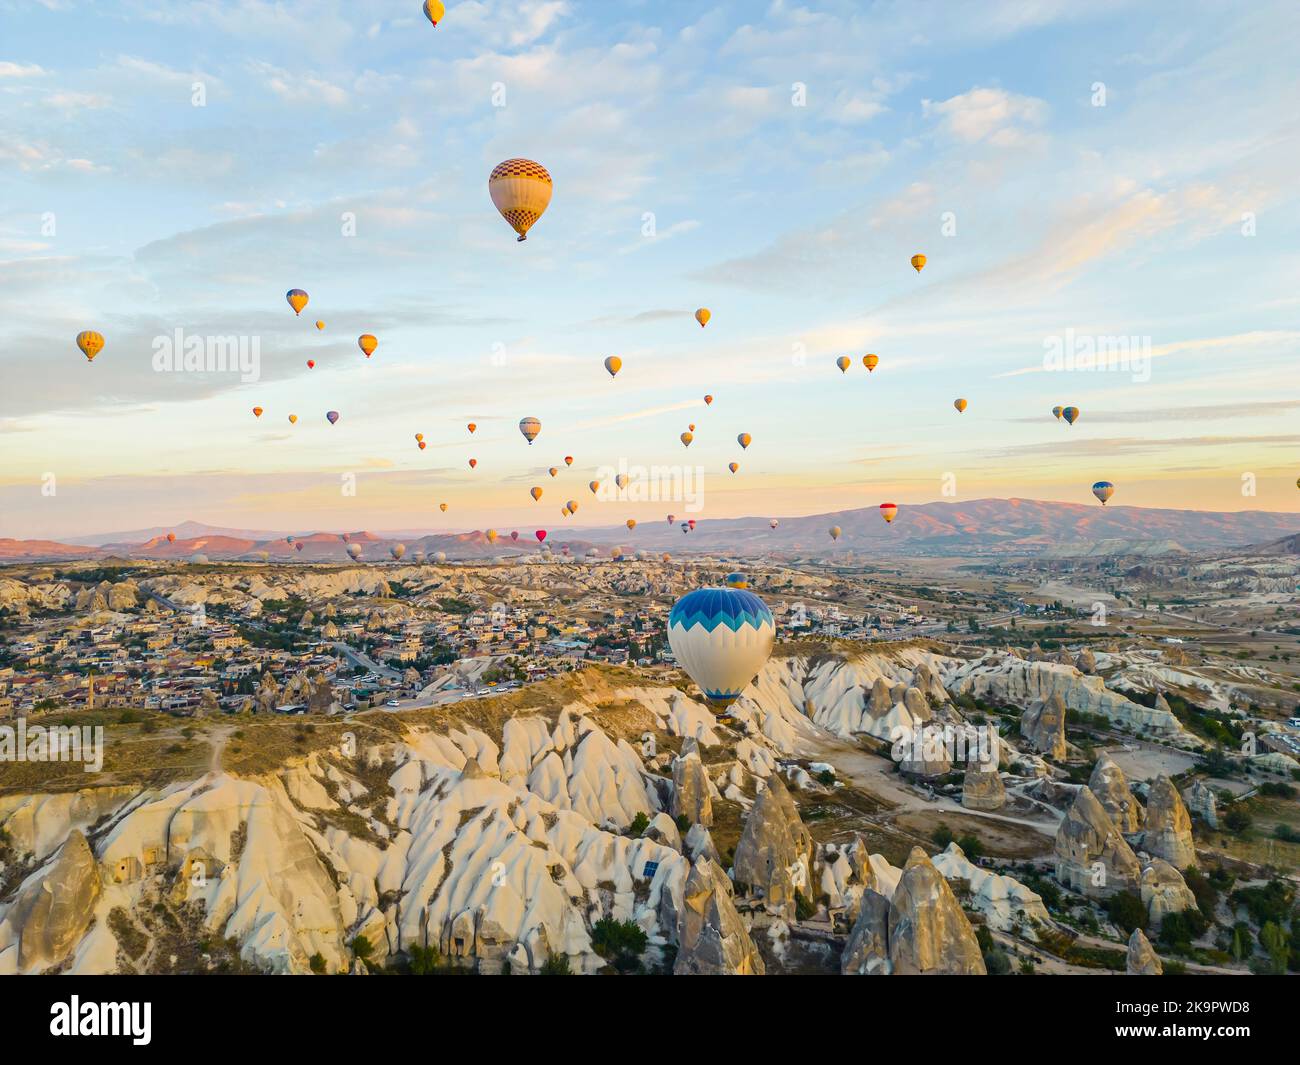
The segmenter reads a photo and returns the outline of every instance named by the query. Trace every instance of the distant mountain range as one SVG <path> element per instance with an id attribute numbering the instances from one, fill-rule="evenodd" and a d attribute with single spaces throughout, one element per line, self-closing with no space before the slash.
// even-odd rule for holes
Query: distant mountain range
<path id="1" fill-rule="evenodd" d="M 1300 528 L 1300 514 L 1271 512 L 1204 512 L 1014 499 L 985 499 L 961 503 L 939 502 L 900 506 L 894 523 L 886 525 L 875 506 L 820 515 L 780 519 L 775 531 L 766 517 L 697 520 L 695 531 L 682 532 L 683 514 L 673 522 L 642 522 L 632 531 L 623 527 L 549 528 L 546 543 L 578 553 L 597 546 L 605 555 L 613 548 L 691 553 L 831 555 L 862 551 L 879 556 L 1049 555 L 1054 556 L 1193 553 L 1256 545 L 1265 553 L 1293 553 Z M 533 528 L 520 528 L 517 543 L 503 527 L 495 545 L 480 531 L 460 533 L 289 533 L 218 528 L 187 520 L 174 527 L 76 538 L 68 542 L 0 539 L 0 560 L 12 561 L 109 557 L 184 559 L 199 553 L 213 559 L 268 557 L 284 561 L 345 561 L 346 541 L 362 544 L 366 561 L 388 558 L 390 546 L 402 541 L 410 553 L 444 551 L 450 559 L 481 558 L 539 549 Z M 837 542 L 828 535 L 832 525 L 842 530 Z M 286 538 L 291 535 L 305 546 L 300 552 Z"/>

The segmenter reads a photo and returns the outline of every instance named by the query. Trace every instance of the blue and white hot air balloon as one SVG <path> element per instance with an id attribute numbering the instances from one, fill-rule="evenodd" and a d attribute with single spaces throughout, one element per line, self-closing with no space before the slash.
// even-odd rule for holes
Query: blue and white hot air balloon
<path id="1" fill-rule="evenodd" d="M 668 621 L 668 640 L 676 660 L 695 682 L 716 710 L 724 709 L 737 699 L 760 671 L 770 655 L 775 635 L 774 616 L 760 597 L 736 584 L 745 582 L 739 574 L 728 578 L 729 586 L 700 588 L 683 596 L 672 607 Z"/>

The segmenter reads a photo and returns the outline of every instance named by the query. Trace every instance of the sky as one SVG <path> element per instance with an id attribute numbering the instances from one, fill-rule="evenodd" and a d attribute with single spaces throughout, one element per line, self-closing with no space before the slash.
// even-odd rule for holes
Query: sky
<path id="1" fill-rule="evenodd" d="M 599 470 L 658 466 L 702 471 L 700 518 L 806 514 L 893 502 L 1020 497 L 1090 502 L 1093 481 L 1113 481 L 1116 505 L 1300 512 L 1300 214 L 1300 25 L 1288 3 L 960 2 L 675 3 L 626 0 L 451 0 L 436 30 L 412 0 L 0 1 L 0 537 L 66 537 L 192 521 L 254 529 L 453 529 L 662 520 L 663 504 L 598 499 L 586 487 Z M 554 176 L 552 203 L 520 244 L 487 195 L 490 168 L 509 157 L 537 159 Z M 183 338 L 238 337 L 260 354 L 256 374 L 158 370 L 154 353 L 180 330 Z M 1125 338 L 1136 358 L 1103 369 L 1062 356 Z M 83 328 L 103 332 L 106 348 L 89 364 L 73 342 Z M 528 415 L 544 425 L 531 448 L 516 427 Z M 284 301 L 294 286 L 311 294 L 301 318 Z M 1051 415 L 1057 404 L 1081 408 L 1072 428 Z M 371 360 L 356 347 L 361 332 L 379 337 Z M 624 361 L 615 379 L 601 365 L 613 353 Z"/>

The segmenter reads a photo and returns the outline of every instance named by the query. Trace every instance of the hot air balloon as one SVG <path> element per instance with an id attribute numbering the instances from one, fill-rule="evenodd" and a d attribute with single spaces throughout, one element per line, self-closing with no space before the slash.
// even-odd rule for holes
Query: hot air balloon
<path id="1" fill-rule="evenodd" d="M 530 446 L 541 430 L 541 423 L 536 417 L 524 417 L 519 423 L 519 430 Z"/>
<path id="2" fill-rule="evenodd" d="M 395 561 L 400 561 L 406 552 L 406 546 L 401 543 L 396 543 L 390 549 L 390 554 Z"/>
<path id="3" fill-rule="evenodd" d="M 1092 493 L 1104 506 L 1114 493 L 1114 486 L 1111 482 L 1105 481 L 1097 481 L 1092 487 Z"/>
<path id="4" fill-rule="evenodd" d="M 622 359 L 616 356 L 609 356 L 604 361 L 604 366 L 611 377 L 615 377 L 622 367 Z"/>
<path id="5" fill-rule="evenodd" d="M 668 552 L 664 552 L 661 557 L 662 561 L 666 563 L 671 560 L 671 556 Z"/>
<path id="6" fill-rule="evenodd" d="M 412 552 L 412 558 L 413 562 L 418 564 L 425 561 L 425 552 L 418 549 Z"/>
<path id="7" fill-rule="evenodd" d="M 724 579 L 724 584 L 729 588 L 747 589 L 749 585 L 746 575 L 739 572 L 733 572 L 726 575 Z"/>
<path id="8" fill-rule="evenodd" d="M 689 530 L 689 522 L 683 522 L 680 527 L 685 535 Z"/>
<path id="9" fill-rule="evenodd" d="M 770 655 L 775 635 L 775 624 L 772 614 L 761 598 L 743 587 L 699 588 L 680 598 L 671 609 L 668 621 L 668 639 L 676 660 L 700 688 L 705 697 L 717 711 L 723 710 L 737 699 L 760 671 Z"/>
<path id="10" fill-rule="evenodd" d="M 836 359 L 836 364 L 842 373 L 846 372 L 852 361 L 846 356 L 841 356 Z"/>
<path id="11" fill-rule="evenodd" d="M 699 308 L 695 313 L 695 318 L 701 327 L 705 327 L 711 318 L 711 311 L 707 308 Z"/>
<path id="12" fill-rule="evenodd" d="M 446 553 L 442 551 L 436 551 L 433 557 L 435 561 L 439 564 L 445 563 L 447 558 Z"/>
<path id="13" fill-rule="evenodd" d="M 750 434 L 743 432 L 737 436 L 737 441 L 743 449 L 747 449 L 752 440 L 752 438 Z"/>
<path id="14" fill-rule="evenodd" d="M 314 369 L 316 364 L 314 360 L 309 359 L 306 364 L 309 369 Z"/>
<path id="15" fill-rule="evenodd" d="M 303 542 L 297 542 L 294 546 L 297 552 L 301 553 L 305 546 Z"/>
<path id="16" fill-rule="evenodd" d="M 731 473 L 734 474 L 738 471 L 739 468 L 738 463 L 734 462 L 729 463 L 728 467 Z"/>
<path id="17" fill-rule="evenodd" d="M 297 414 L 288 414 L 288 420 L 291 424 L 295 424 L 298 419 Z"/>
<path id="18" fill-rule="evenodd" d="M 629 481 L 629 478 L 627 474 L 620 473 L 616 475 L 615 479 L 616 485 L 619 489 L 625 489 Z"/>
<path id="19" fill-rule="evenodd" d="M 888 523 L 892 523 L 897 512 L 897 506 L 892 503 L 884 503 L 879 506 L 879 511 L 883 519 Z"/>
<path id="20" fill-rule="evenodd" d="M 469 458 L 468 463 L 469 467 L 472 469 L 476 468 L 477 464 L 477 458 Z"/>
<path id="21" fill-rule="evenodd" d="M 838 540 L 841 534 L 841 528 L 838 526 L 832 526 L 828 531 L 833 541 Z"/>
<path id="22" fill-rule="evenodd" d="M 706 394 L 703 398 L 707 406 L 712 404 L 713 400 L 713 396 L 710 394 Z"/>
<path id="23" fill-rule="evenodd" d="M 315 323 L 316 328 L 319 330 L 323 330 L 325 327 L 325 322 L 322 320 L 317 320 Z"/>
<path id="24" fill-rule="evenodd" d="M 425 441 L 418 441 L 418 448 L 421 450 L 425 450 L 427 445 Z"/>
<path id="25" fill-rule="evenodd" d="M 296 538 L 292 535 L 288 535 L 285 539 L 287 544 L 292 545 L 295 541 Z"/>
<path id="26" fill-rule="evenodd" d="M 421 431 L 414 434 L 414 439 L 418 442 L 422 442 L 424 439 L 424 435 Z"/>
<path id="27" fill-rule="evenodd" d="M 539 501 L 543 494 L 543 490 L 539 487 L 535 486 L 530 489 L 530 493 L 534 501 Z"/>
<path id="28" fill-rule="evenodd" d="M 910 263 L 919 274 L 926 264 L 927 260 L 925 255 L 921 254 L 916 254 L 911 257 Z"/>
<path id="29" fill-rule="evenodd" d="M 296 316 L 300 314 L 301 310 L 306 306 L 309 301 L 309 297 L 307 292 L 298 288 L 290 289 L 286 294 L 286 299 L 289 304 L 294 310 Z"/>
<path id="30" fill-rule="evenodd" d="M 426 16 L 435 28 L 445 15 L 445 7 L 441 0 L 424 0 L 423 9 Z"/>
<path id="31" fill-rule="evenodd" d="M 539 543 L 545 540 L 547 535 L 547 531 L 543 529 L 540 529 L 535 531 L 535 536 Z"/>
<path id="32" fill-rule="evenodd" d="M 1058 405 L 1052 408 L 1052 413 L 1056 420 L 1061 420 L 1064 409 L 1062 406 Z"/>
<path id="33" fill-rule="evenodd" d="M 1071 425 L 1076 421 L 1080 413 L 1078 408 L 1073 406 L 1068 406 L 1062 412 L 1062 416 L 1067 423 Z"/>
<path id="34" fill-rule="evenodd" d="M 879 363 L 879 357 L 874 354 L 866 354 L 863 359 L 864 366 L 868 369 L 869 372 L 873 372 L 876 367 Z"/>
<path id="35" fill-rule="evenodd" d="M 573 456 L 569 455 L 565 456 L 564 460 L 566 467 L 571 467 L 574 461 Z"/>
<path id="36" fill-rule="evenodd" d="M 445 513 L 448 509 L 448 505 L 445 501 L 439 504 L 440 511 Z"/>
<path id="37" fill-rule="evenodd" d="M 494 529 L 488 529 L 485 534 L 489 543 L 495 543 L 498 538 L 498 532 Z"/>
<path id="38" fill-rule="evenodd" d="M 361 555 L 363 550 L 362 545 L 355 543 L 350 543 L 347 548 L 347 554 L 354 560 L 358 559 Z"/>
<path id="39" fill-rule="evenodd" d="M 562 517 L 568 517 L 571 513 L 567 505 L 561 508 L 561 513 Z"/>
<path id="40" fill-rule="evenodd" d="M 530 228 L 536 223 L 549 205 L 553 188 L 552 178 L 546 168 L 534 161 L 521 158 L 504 160 L 492 170 L 489 179 L 489 191 L 492 201 L 502 216 L 518 234 L 518 241 L 525 241 Z"/>
<path id="41" fill-rule="evenodd" d="M 589 489 L 593 494 L 597 493 L 601 482 L 594 480 L 589 483 Z"/>
<path id="42" fill-rule="evenodd" d="M 689 447 L 693 439 L 693 433 L 689 432 L 684 432 L 680 435 L 680 439 L 684 446 Z"/>
<path id="43" fill-rule="evenodd" d="M 776 529 L 779 525 L 779 521 L 776 519 L 772 519 L 768 522 L 771 529 Z"/>
<path id="44" fill-rule="evenodd" d="M 166 538 L 169 543 L 174 543 L 176 539 L 176 534 L 173 532 L 168 533 Z"/>
<path id="45" fill-rule="evenodd" d="M 377 338 L 370 334 L 362 334 L 358 339 L 358 345 L 368 359 L 377 348 Z"/>
<path id="46" fill-rule="evenodd" d="M 339 419 L 340 415 L 338 411 L 329 411 L 325 414 L 327 419 L 331 425 L 336 424 Z"/>
<path id="47" fill-rule="evenodd" d="M 510 535 L 512 542 L 517 542 L 519 537 L 518 530 L 512 531 Z"/>
<path id="48" fill-rule="evenodd" d="M 467 423 L 467 428 L 470 434 L 473 434 L 477 429 L 476 423 Z"/>
<path id="49" fill-rule="evenodd" d="M 568 500 L 565 504 L 571 515 L 577 512 L 578 506 L 577 500 Z"/>
<path id="50" fill-rule="evenodd" d="M 350 538 L 350 534 L 344 533 L 339 535 L 342 542 L 347 543 Z"/>
<path id="51" fill-rule="evenodd" d="M 105 341 L 103 335 L 95 331 L 87 330 L 78 333 L 75 339 L 77 345 L 88 361 L 92 361 L 104 346 Z"/>
<path id="52" fill-rule="evenodd" d="M 695 519 L 688 519 L 687 524 L 690 530 L 694 530 L 697 524 Z"/>
<path id="53" fill-rule="evenodd" d="M 954 401 L 953 405 L 958 412 L 963 412 L 967 409 L 968 401 L 963 398 L 959 398 Z"/>
<path id="54" fill-rule="evenodd" d="M 629 530 L 633 530 L 636 526 L 637 523 L 635 519 L 627 519 L 626 526 Z"/>
<path id="55" fill-rule="evenodd" d="M 549 475 L 553 478 L 558 475 L 558 467 L 550 467 L 548 470 Z"/>
<path id="56" fill-rule="evenodd" d="M 667 514 L 667 523 L 671 525 L 675 521 L 675 516 L 671 514 Z"/>

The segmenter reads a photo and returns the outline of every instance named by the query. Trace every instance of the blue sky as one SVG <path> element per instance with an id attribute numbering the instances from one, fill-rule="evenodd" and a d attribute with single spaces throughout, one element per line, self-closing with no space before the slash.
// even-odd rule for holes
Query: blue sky
<path id="1" fill-rule="evenodd" d="M 1286 5 L 1071 3 L 452 3 L 436 31 L 409 2 L 0 3 L 0 479 L 0 536 L 54 536 L 182 521 L 288 528 L 461 528 L 549 519 L 605 464 L 691 463 L 707 470 L 706 516 L 807 513 L 895 501 L 1008 496 L 1084 500 L 1094 479 L 1114 480 L 1119 504 L 1300 511 L 1297 198 L 1300 27 Z M 492 208 L 485 187 L 490 167 L 511 155 L 541 160 L 556 180 L 551 207 L 522 246 Z M 153 371 L 152 342 L 174 333 L 257 337 L 261 378 Z M 1150 374 L 1043 370 L 1045 345 L 1066 333 L 1144 338 Z M 658 508 L 590 500 L 582 522 L 658 517 Z M 106 350 L 88 366 L 71 340 L 84 327 L 105 333 Z M 530 450 L 514 427 L 525 414 L 543 419 L 543 434 Z M 1084 413 L 1068 431 L 1048 412 L 1071 402 Z M 313 298 L 301 319 L 283 301 L 297 285 Z M 355 348 L 361 331 L 380 337 L 371 361 Z M 553 482 L 543 471 L 568 453 L 576 464 Z M 625 360 L 616 381 L 600 368 L 608 353 Z M 715 317 L 700 331 L 690 314 L 704 304 Z M 930 259 L 919 277 L 907 263 L 918 250 Z M 698 428 L 688 452 L 677 441 L 690 421 Z M 870 350 L 882 363 L 869 377 L 859 361 Z"/>

